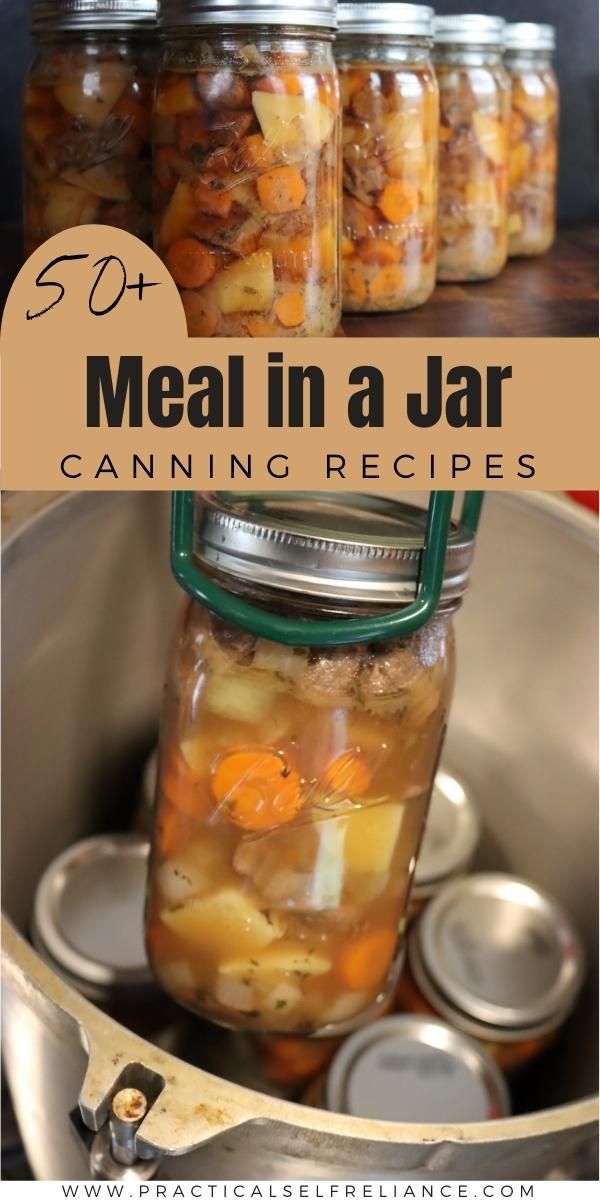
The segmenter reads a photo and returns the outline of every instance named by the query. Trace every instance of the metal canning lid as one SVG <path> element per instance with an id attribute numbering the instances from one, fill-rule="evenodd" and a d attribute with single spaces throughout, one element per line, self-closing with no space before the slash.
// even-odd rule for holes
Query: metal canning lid
<path id="1" fill-rule="evenodd" d="M 177 28 L 196 25 L 216 25 L 224 27 L 235 25 L 288 25 L 294 27 L 311 27 L 335 30 L 337 26 L 336 0 L 280 0 L 158 0 L 159 24 L 162 28 Z"/>
<path id="2" fill-rule="evenodd" d="M 505 26 L 505 22 L 502 18 L 478 14 L 461 14 L 457 15 L 439 16 L 434 17 L 434 39 L 437 44 L 478 45 L 487 45 L 502 46 Z"/>
<path id="3" fill-rule="evenodd" d="M 401 606 L 413 600 L 422 554 L 426 516 L 424 510 L 398 500 L 353 493 L 270 492 L 268 493 L 205 493 L 200 496 L 195 519 L 195 552 L 199 562 L 218 574 L 279 590 L 340 601 Z M 454 602 L 465 592 L 474 548 L 474 535 L 454 525 L 449 536 L 442 601 Z"/>
<path id="4" fill-rule="evenodd" d="M 325 1082 L 325 1101 L 327 1109 L 348 1115 L 407 1123 L 458 1123 L 500 1118 L 509 1115 L 510 1103 L 507 1088 L 499 1069 L 478 1043 L 440 1021 L 415 1015 L 404 1015 L 385 1018 L 359 1031 L 345 1041 L 334 1057 Z"/>
<path id="5" fill-rule="evenodd" d="M 539 24 L 528 22 L 519 22 L 506 25 L 504 33 L 504 45 L 506 50 L 542 50 L 551 51 L 555 49 L 556 43 L 556 31 L 553 26 L 546 24 Z"/>
<path id="6" fill-rule="evenodd" d="M 156 24 L 158 0 L 31 0 L 31 27 L 33 32 L 54 32 L 74 30 L 108 30 L 147 26 L 151 27 Z"/>
<path id="7" fill-rule="evenodd" d="M 340 33 L 359 33 L 367 34 L 374 33 L 402 36 L 412 36 L 428 38 L 432 36 L 434 11 L 431 7 L 415 4 L 386 2 L 345 2 L 341 1 L 338 5 L 338 25 Z"/>
<path id="8" fill-rule="evenodd" d="M 423 899 L 437 891 L 442 882 L 467 869 L 474 855 L 480 837 L 480 824 L 478 811 L 472 797 L 461 782 L 444 770 L 439 770 L 434 782 L 424 835 L 416 866 L 412 895 L 413 900 Z"/>
<path id="9" fill-rule="evenodd" d="M 530 883 L 507 874 L 479 873 L 448 883 L 430 903 L 416 927 L 410 945 L 410 963 L 417 983 L 442 1015 L 449 1013 L 439 1008 L 440 999 L 458 1013 L 496 1031 L 505 1031 L 506 1040 L 517 1040 L 523 1031 L 540 1033 L 564 1019 L 574 1003 L 584 976 L 584 959 L 580 940 L 567 915 L 551 897 Z"/>
<path id="10" fill-rule="evenodd" d="M 75 987 L 93 999 L 107 997 L 121 989 L 153 985 L 153 979 L 147 960 L 144 941 L 143 916 L 149 843 L 146 838 L 128 834 L 94 836 L 70 847 L 50 863 L 39 882 L 35 895 L 32 923 L 32 939 L 35 945 Z"/>

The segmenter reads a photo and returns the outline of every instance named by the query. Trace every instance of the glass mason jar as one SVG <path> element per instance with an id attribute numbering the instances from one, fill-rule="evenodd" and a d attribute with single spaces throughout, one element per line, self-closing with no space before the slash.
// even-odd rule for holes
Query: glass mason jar
<path id="1" fill-rule="evenodd" d="M 556 226 L 556 191 L 557 187 L 559 96 L 557 82 L 552 63 L 552 53 L 555 47 L 555 31 L 552 26 L 525 23 L 507 25 L 505 36 L 505 63 L 512 83 L 512 107 L 510 133 L 508 224 L 510 256 L 533 256 L 545 253 L 554 242 Z"/>
<path id="2" fill-rule="evenodd" d="M 154 972 L 165 989 L 185 1006 L 225 1026 L 271 1032 L 334 1036 L 378 1015 L 396 983 L 402 948 L 398 930 L 407 902 L 452 691 L 454 652 L 452 616 L 466 585 L 473 536 L 461 527 L 451 532 L 442 597 L 437 613 L 419 631 L 395 641 L 321 647 L 287 646 L 247 633 L 190 599 L 185 603 L 171 658 L 162 723 L 156 820 L 147 909 L 147 946 Z M 208 494 L 196 511 L 196 560 L 229 592 L 247 597 L 268 612 L 301 618 L 386 612 L 413 600 L 425 515 L 408 505 L 379 498 L 295 493 L 252 495 Z"/>
<path id="3" fill-rule="evenodd" d="M 479 873 L 448 883 L 429 905 L 413 927 L 408 940 L 408 952 L 396 995 L 396 1006 L 400 1011 L 439 1017 L 480 1042 L 503 1071 L 516 1071 L 543 1052 L 552 1042 L 574 1006 L 585 975 L 581 942 L 569 919 L 553 899 L 528 882 L 503 874 Z"/>
<path id="4" fill-rule="evenodd" d="M 439 239 L 437 276 L 440 281 L 468 282 L 493 278 L 504 268 L 507 257 L 508 132 L 510 113 L 510 83 L 502 58 L 504 22 L 499 18 L 469 14 L 436 18 L 434 56 L 440 92 L 440 115 L 439 203 L 438 216 Z"/>
<path id="5" fill-rule="evenodd" d="M 340 101 L 332 47 L 336 0 L 305 0 L 301 9 L 291 0 L 242 0 L 164 0 L 160 16 L 164 42 L 155 109 L 155 246 L 180 289 L 190 336 L 331 336 L 340 320 L 339 239 Z"/>
<path id="6" fill-rule="evenodd" d="M 86 223 L 114 225 L 150 242 L 152 230 L 151 113 L 155 66 L 155 49 L 152 35 L 156 17 L 156 0 L 34 0 L 32 10 L 33 60 L 27 76 L 24 93 L 24 221 L 26 254 L 30 253 L 51 236 L 63 230 Z"/>
<path id="7" fill-rule="evenodd" d="M 343 176 L 342 285 L 343 307 L 346 312 L 400 311 L 424 304 L 435 287 L 437 230 L 436 224 L 438 159 L 438 89 L 430 56 L 433 10 L 420 4 L 380 3 L 339 3 L 338 8 L 339 31 L 335 49 L 340 77 L 343 111 Z"/>

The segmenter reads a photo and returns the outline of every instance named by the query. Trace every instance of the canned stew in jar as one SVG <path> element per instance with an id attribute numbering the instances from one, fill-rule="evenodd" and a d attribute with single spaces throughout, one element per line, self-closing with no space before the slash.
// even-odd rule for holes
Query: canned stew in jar
<path id="1" fill-rule="evenodd" d="M 33 60 L 28 73 L 24 94 L 24 217 L 26 252 L 30 253 L 51 236 L 72 227 L 90 223 L 113 225 L 150 242 L 152 225 L 151 113 L 156 62 L 154 38 L 157 0 L 42 0 L 34 0 L 32 7 Z"/>
<path id="2" fill-rule="evenodd" d="M 433 10 L 420 4 L 382 3 L 341 3 L 338 7 L 339 31 L 335 46 L 343 101 L 343 208 L 342 253 L 343 305 L 345 312 L 400 311 L 425 303 L 435 287 L 437 242 L 436 208 L 437 204 L 439 103 L 437 83 L 431 60 Z"/>
<path id="3" fill-rule="evenodd" d="M 491 1120 L 510 1115 L 510 1102 L 506 1084 L 497 1066 L 478 1043 L 438 1020 L 413 1015 L 389 1017 L 372 1027 L 358 1031 L 347 1039 L 318 1083 L 307 1090 L 304 1102 L 348 1115 L 406 1123 L 452 1123 Z"/>
<path id="4" fill-rule="evenodd" d="M 338 82 L 332 50 L 336 0 L 306 0 L 301 10 L 290 0 L 215 4 L 208 0 L 164 0 L 160 16 L 163 45 L 154 118 L 155 246 L 180 290 L 190 336 L 330 336 L 336 331 L 340 315 L 338 224 L 341 119 Z"/>
<path id="5" fill-rule="evenodd" d="M 509 255 L 514 256 L 541 255 L 549 249 L 555 238 L 558 155 L 558 132 L 559 98 L 557 82 L 552 63 L 552 55 L 555 45 L 555 32 L 553 26 L 519 23 L 507 26 L 505 33 L 505 63 L 511 80 L 512 102 L 510 134 L 509 189 Z"/>
<path id="6" fill-rule="evenodd" d="M 435 44 L 434 57 L 440 92 L 440 157 L 438 225 L 439 237 L 437 276 L 440 281 L 466 282 L 493 278 L 503 269 L 507 258 L 508 131 L 510 112 L 510 82 L 503 63 L 503 20 L 495 17 L 466 14 L 436 18 L 434 28 Z"/>
<path id="7" fill-rule="evenodd" d="M 193 601 L 186 602 L 172 654 L 162 729 L 154 846 L 149 881 L 147 941 L 152 967 L 164 988 L 191 1009 L 228 1026 L 270 1032 L 334 1036 L 378 1015 L 393 989 L 402 951 L 398 929 L 406 907 L 452 690 L 454 645 L 451 619 L 467 583 L 474 536 L 461 526 L 451 532 L 442 595 L 437 613 L 416 633 L 396 640 L 343 646 L 286 646 L 247 633 Z M 276 495 L 210 494 L 196 508 L 196 557 L 224 588 L 253 599 L 268 612 L 315 616 L 380 611 L 412 601 L 423 541 L 425 514 L 409 505 L 376 497 L 297 493 Z"/>
<path id="8" fill-rule="evenodd" d="M 447 884 L 430 904 L 414 926 L 408 941 L 407 964 L 397 989 L 397 1006 L 404 1011 L 438 1016 L 480 1041 L 502 1069 L 509 1071 L 526 1064 L 549 1045 L 574 1006 L 585 973 L 581 942 L 569 919 L 554 900 L 532 884 L 506 874 L 477 873 Z"/>

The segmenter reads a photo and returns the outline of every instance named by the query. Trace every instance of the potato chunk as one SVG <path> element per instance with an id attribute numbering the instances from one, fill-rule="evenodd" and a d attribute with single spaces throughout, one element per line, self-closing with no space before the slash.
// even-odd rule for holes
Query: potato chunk
<path id="1" fill-rule="evenodd" d="M 481 112 L 475 111 L 472 117 L 473 128 L 478 142 L 486 157 L 496 166 L 506 165 L 507 159 L 507 142 L 506 131 L 503 125 L 498 121 Z"/>
<path id="2" fill-rule="evenodd" d="M 184 941 L 193 944 L 196 952 L 215 959 L 228 958 L 235 954 L 251 955 L 267 946 L 283 934 L 283 927 L 276 918 L 265 915 L 241 892 L 230 887 L 216 891 L 204 898 L 196 899 L 173 911 L 163 911 L 160 918 L 172 931 Z"/>
<path id="3" fill-rule="evenodd" d="M 312 148 L 319 148 L 330 137 L 336 115 L 330 108 L 318 101 L 303 97 L 255 91 L 252 95 L 252 103 L 267 146 L 276 149 L 308 146 Z"/>
<path id="4" fill-rule="evenodd" d="M 237 312 L 258 312 L 267 310 L 271 307 L 274 296 L 274 274 L 272 254 L 267 250 L 256 252 L 243 261 L 238 262 L 222 271 L 214 280 L 214 290 L 217 303 L 222 313 L 226 315 Z"/>
<path id="5" fill-rule="evenodd" d="M 404 813 L 404 804 L 386 802 L 369 805 L 348 815 L 345 844 L 345 858 L 347 870 L 360 874 L 387 874 L 391 864 L 397 839 L 400 831 Z"/>
<path id="6" fill-rule="evenodd" d="M 219 841 L 210 836 L 194 841 L 184 853 L 163 863 L 157 873 L 157 882 L 164 901 L 171 907 L 177 907 L 206 892 L 218 880 L 223 881 L 223 875 L 227 872 L 228 860 L 227 848 Z"/>
<path id="7" fill-rule="evenodd" d="M 310 976 L 317 976 L 325 974 L 331 969 L 331 962 L 326 956 L 316 951 L 312 952 L 301 944 L 283 943 L 268 947 L 261 952 L 245 957 L 237 957 L 222 962 L 219 969 L 221 974 L 237 979 L 243 980 L 253 987 L 269 989 L 281 980 L 281 976 L 287 973 Z"/>
<path id="8" fill-rule="evenodd" d="M 206 707 L 215 714 L 235 720 L 252 723 L 260 721 L 266 714 L 272 705 L 274 697 L 280 686 L 275 678 L 248 671 L 240 671 L 227 674 L 216 674 L 211 676 L 207 683 L 205 694 Z"/>
<path id="9" fill-rule="evenodd" d="M 49 236 L 71 227 L 94 222 L 98 211 L 99 204 L 98 199 L 85 191 L 68 183 L 57 180 L 49 184 L 45 190 L 45 201 L 43 219 L 44 226 Z"/>
<path id="10" fill-rule="evenodd" d="M 67 76 L 55 84 L 54 91 L 55 97 L 64 109 L 72 116 L 83 121 L 87 125 L 95 129 L 100 127 L 119 99 L 132 74 L 130 68 L 114 63 L 101 63 L 86 70 L 83 75 Z"/>

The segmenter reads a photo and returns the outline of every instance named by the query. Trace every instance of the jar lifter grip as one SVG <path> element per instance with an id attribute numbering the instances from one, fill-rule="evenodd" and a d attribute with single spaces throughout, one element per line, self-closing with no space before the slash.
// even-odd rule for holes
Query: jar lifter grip
<path id="1" fill-rule="evenodd" d="M 442 588 L 454 493 L 449 491 L 431 491 L 429 502 L 424 543 L 415 598 L 408 606 L 390 613 L 362 618 L 329 619 L 321 621 L 290 618 L 268 612 L 230 593 L 203 573 L 194 558 L 194 511 L 195 493 L 191 491 L 175 491 L 172 496 L 171 567 L 176 580 L 183 589 L 212 612 L 253 634 L 284 645 L 307 646 L 331 646 L 374 641 L 410 635 L 423 626 L 433 615 L 439 603 Z M 483 500 L 483 492 L 465 493 L 460 524 L 471 532 L 476 532 Z"/>

